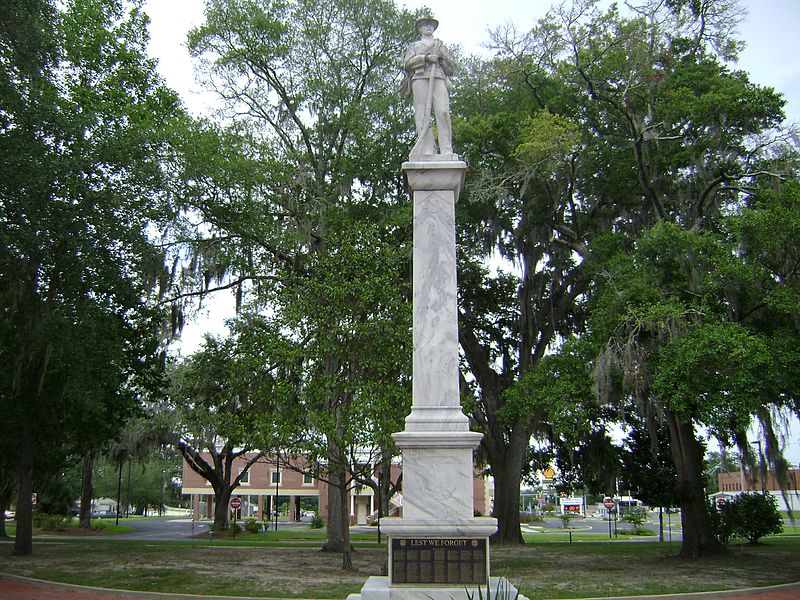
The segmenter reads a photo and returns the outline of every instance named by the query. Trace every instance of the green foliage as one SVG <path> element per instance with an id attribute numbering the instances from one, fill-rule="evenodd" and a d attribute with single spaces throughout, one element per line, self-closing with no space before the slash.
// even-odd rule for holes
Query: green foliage
<path id="1" fill-rule="evenodd" d="M 731 537 L 739 537 L 748 540 L 750 544 L 755 544 L 763 537 L 769 535 L 779 535 L 783 530 L 783 523 L 777 507 L 777 499 L 770 494 L 743 493 L 726 502 L 719 510 L 719 517 L 718 534 L 723 543 L 727 543 Z"/>
<path id="2" fill-rule="evenodd" d="M 520 513 L 520 523 L 540 523 L 544 521 L 544 516 L 540 514 L 534 513 Z"/>
<path id="3" fill-rule="evenodd" d="M 783 144 L 769 130 L 781 123 L 783 100 L 774 90 L 752 84 L 746 73 L 731 70 L 724 62 L 737 53 L 734 4 L 719 6 L 712 24 L 696 2 L 668 2 L 625 17 L 615 5 L 604 11 L 596 2 L 555 7 L 524 36 L 498 30 L 492 41 L 498 55 L 488 63 L 472 62 L 454 103 L 456 128 L 472 169 L 459 214 L 462 347 L 470 374 L 472 415 L 485 432 L 484 447 L 495 477 L 501 533 L 506 517 L 512 522 L 517 504 L 501 501 L 505 488 L 517 484 L 503 473 L 511 457 L 525 456 L 519 446 L 533 434 L 565 449 L 558 454 L 567 487 L 587 478 L 581 471 L 607 469 L 612 457 L 600 431 L 614 417 L 612 406 L 636 411 L 648 432 L 672 423 L 671 449 L 663 438 L 658 455 L 677 458 L 698 454 L 699 440 L 676 434 L 703 423 L 725 441 L 740 434 L 765 405 L 785 406 L 796 390 L 796 377 L 777 373 L 797 373 L 789 339 L 797 339 L 796 323 L 771 307 L 797 305 L 794 216 L 786 210 L 780 233 L 766 231 L 769 218 L 729 220 L 736 213 L 744 213 L 797 166 L 790 147 L 770 154 L 769 143 Z M 564 381 L 544 374 L 564 370 L 547 364 L 562 339 L 590 335 L 599 355 L 584 362 L 595 375 L 602 408 L 574 400 L 587 394 L 578 387 L 578 368 Z M 675 464 L 675 489 L 684 498 L 703 496 L 700 458 Z M 515 265 L 496 275 L 479 264 L 498 253 Z M 705 528 L 695 536 L 694 528 L 685 535 L 687 549 L 699 538 L 712 539 Z M 697 500 L 684 513 L 704 509 Z M 567 403 L 566 410 L 552 410 L 559 400 Z M 780 392 L 768 384 L 778 376 Z M 758 263 L 769 254 L 769 269 Z"/>
<path id="4" fill-rule="evenodd" d="M 181 461 L 180 454 L 171 448 L 158 451 L 153 451 L 146 458 L 133 462 L 124 462 L 122 470 L 121 505 L 120 511 L 124 511 L 126 503 L 135 514 L 144 514 L 149 510 L 163 510 L 165 505 L 174 506 L 182 504 L 185 500 L 180 491 Z M 93 479 L 94 496 L 116 498 L 119 484 L 119 464 L 106 458 L 95 461 Z"/>
<path id="5" fill-rule="evenodd" d="M 486 593 L 485 595 L 482 587 L 478 586 L 477 591 L 477 595 L 468 589 L 464 589 L 468 600 L 488 600 L 492 599 L 501 600 L 517 600 L 520 594 L 518 590 L 512 591 L 511 583 L 505 578 L 500 578 L 494 590 L 493 591 L 489 582 L 486 583 Z"/>
<path id="6" fill-rule="evenodd" d="M 34 461 L 20 470 L 20 495 L 28 496 L 34 472 L 40 482 L 60 475 L 68 458 L 101 448 L 137 408 L 137 394 L 161 386 L 163 311 L 156 302 L 169 283 L 157 237 L 175 213 L 168 190 L 173 182 L 171 133 L 183 116 L 176 94 L 164 87 L 146 51 L 146 19 L 136 3 L 119 0 L 76 0 L 59 4 L 39 1 L 4 4 L 0 67 L 0 308 L 0 358 L 10 372 L 0 388 L 0 404 L 9 433 L 0 453 L 4 462 Z M 30 552 L 28 510 L 19 510 L 18 551 Z"/>
<path id="7" fill-rule="evenodd" d="M 641 500 L 647 505 L 653 507 L 670 507 L 676 505 L 676 492 L 677 482 L 676 471 L 670 451 L 668 433 L 665 427 L 659 427 L 654 431 L 649 431 L 640 418 L 632 411 L 627 417 L 632 426 L 621 454 L 620 488 L 631 491 L 632 495 Z"/>
<path id="8" fill-rule="evenodd" d="M 662 348 L 658 371 L 653 382 L 653 391 L 661 397 L 671 409 L 687 418 L 692 417 L 709 426 L 723 439 L 728 431 L 738 431 L 746 428 L 761 402 L 765 392 L 772 384 L 771 369 L 773 362 L 766 343 L 737 323 L 707 323 L 694 328 L 685 335 L 674 338 Z"/>
<path id="9" fill-rule="evenodd" d="M 310 528 L 315 529 L 322 529 L 325 525 L 324 521 L 317 511 L 315 512 L 313 517 L 309 525 Z"/>
<path id="10" fill-rule="evenodd" d="M 581 140 L 579 126 L 562 115 L 552 114 L 545 109 L 525 119 L 519 126 L 518 145 L 515 154 L 530 168 L 547 175 L 553 172 L 574 153 Z"/>
<path id="11" fill-rule="evenodd" d="M 70 515 L 76 500 L 80 496 L 81 486 L 80 468 L 75 465 L 71 465 L 55 476 L 46 472 L 37 485 L 37 497 L 36 510 L 40 513 L 65 516 Z"/>
<path id="12" fill-rule="evenodd" d="M 650 534 L 648 530 L 644 528 L 647 518 L 647 511 L 642 507 L 636 507 L 626 512 L 622 517 L 622 522 L 632 523 L 636 535 L 645 535 Z"/>
<path id="13" fill-rule="evenodd" d="M 38 513 L 34 513 L 33 520 L 34 527 L 45 532 L 63 531 L 70 525 L 73 520 L 71 516 L 56 514 Z"/>
<path id="14" fill-rule="evenodd" d="M 255 517 L 250 517 L 244 520 L 244 528 L 246 532 L 253 533 L 258 533 L 261 529 L 261 525 Z"/>

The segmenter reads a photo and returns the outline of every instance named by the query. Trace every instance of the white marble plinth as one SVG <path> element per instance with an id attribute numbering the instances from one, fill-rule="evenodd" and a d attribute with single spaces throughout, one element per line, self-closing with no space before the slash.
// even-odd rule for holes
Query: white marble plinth
<path id="1" fill-rule="evenodd" d="M 403 517 L 386 517 L 381 520 L 381 532 L 392 538 L 396 537 L 401 538 L 487 538 L 497 530 L 497 520 L 492 517 L 449 518 L 438 521 L 422 518 L 409 518 Z"/>
<path id="2" fill-rule="evenodd" d="M 347 600 L 467 600 L 471 598 L 476 599 L 481 597 L 485 600 L 528 600 L 523 595 L 517 595 L 517 589 L 503 578 L 490 578 L 489 584 L 481 587 L 479 592 L 478 586 L 426 586 L 422 585 L 408 586 L 391 585 L 388 577 L 373 576 L 369 578 L 362 589 L 360 594 L 350 594 Z"/>
<path id="3" fill-rule="evenodd" d="M 434 523 L 473 519 L 473 482 L 474 478 L 473 451 L 481 441 L 482 434 L 468 431 L 454 432 L 432 432 L 404 431 L 393 435 L 393 439 L 402 452 L 403 460 L 403 519 L 429 520 Z"/>

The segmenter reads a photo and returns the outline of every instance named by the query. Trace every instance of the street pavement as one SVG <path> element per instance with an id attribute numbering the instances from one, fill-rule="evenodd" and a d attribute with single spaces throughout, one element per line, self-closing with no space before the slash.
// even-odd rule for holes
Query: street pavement
<path id="1" fill-rule="evenodd" d="M 631 524 L 619 521 L 615 524 L 612 520 L 609 528 L 609 521 L 605 519 L 591 518 L 574 518 L 569 520 L 569 526 L 573 533 L 591 533 L 608 535 L 610 529 L 612 538 L 615 530 L 620 533 L 630 532 L 632 528 Z M 554 533 L 560 531 L 564 533 L 562 520 L 558 519 L 550 519 L 546 521 L 521 525 L 522 533 L 527 534 L 539 534 Z M 665 542 L 680 542 L 682 538 L 678 521 L 668 521 L 665 517 L 663 525 Z M 654 537 L 658 535 L 659 524 L 657 520 L 650 520 L 645 524 L 646 528 L 653 532 Z M 652 541 L 653 536 L 642 536 L 628 541 Z"/>

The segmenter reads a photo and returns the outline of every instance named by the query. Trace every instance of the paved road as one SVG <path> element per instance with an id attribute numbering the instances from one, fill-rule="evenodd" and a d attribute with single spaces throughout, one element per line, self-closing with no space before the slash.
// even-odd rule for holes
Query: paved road
<path id="1" fill-rule="evenodd" d="M 608 520 L 596 518 L 576 518 L 570 520 L 569 525 L 573 530 L 578 529 L 577 533 L 584 532 L 590 532 L 608 535 L 609 529 Z M 543 522 L 522 525 L 523 533 L 550 533 L 563 528 L 562 520 L 549 518 Z M 671 525 L 665 517 L 664 522 L 664 540 L 680 542 L 682 538 L 679 520 L 673 520 Z M 658 535 L 658 519 L 648 521 L 644 526 Z M 619 521 L 616 525 L 618 532 L 628 531 L 632 530 L 632 525 Z M 652 537 L 642 537 L 642 540 L 651 541 Z M 614 524 L 612 520 L 611 527 L 613 532 Z"/>
<path id="2" fill-rule="evenodd" d="M 182 540 L 189 539 L 198 534 L 207 534 L 209 522 L 197 523 L 188 518 L 178 518 L 165 520 L 153 520 L 121 519 L 119 524 L 134 527 L 134 532 L 114 535 L 113 539 L 160 540 Z"/>
<path id="3" fill-rule="evenodd" d="M 135 528 L 133 532 L 113 535 L 113 539 L 151 540 L 155 541 L 166 540 L 188 540 L 197 535 L 207 535 L 211 521 L 195 522 L 188 518 L 177 518 L 164 520 L 130 520 L 120 519 L 120 524 Z M 306 523 L 292 523 L 279 521 L 278 529 L 285 529 L 306 526 Z"/>

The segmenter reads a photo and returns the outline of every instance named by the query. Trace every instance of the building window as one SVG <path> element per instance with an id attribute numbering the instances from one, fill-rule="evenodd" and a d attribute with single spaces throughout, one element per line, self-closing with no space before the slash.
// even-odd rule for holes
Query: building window
<path id="1" fill-rule="evenodd" d="M 275 470 L 271 472 L 271 483 L 274 485 L 280 485 L 281 483 L 281 471 L 279 470 Z"/>
<path id="2" fill-rule="evenodd" d="M 243 473 L 240 480 L 240 484 L 245 485 L 249 485 L 250 483 L 250 470 L 247 470 L 247 471 Z"/>
<path id="3" fill-rule="evenodd" d="M 313 475 L 309 473 L 304 473 L 303 476 L 303 484 L 305 485 L 309 485 L 313 484 Z"/>

